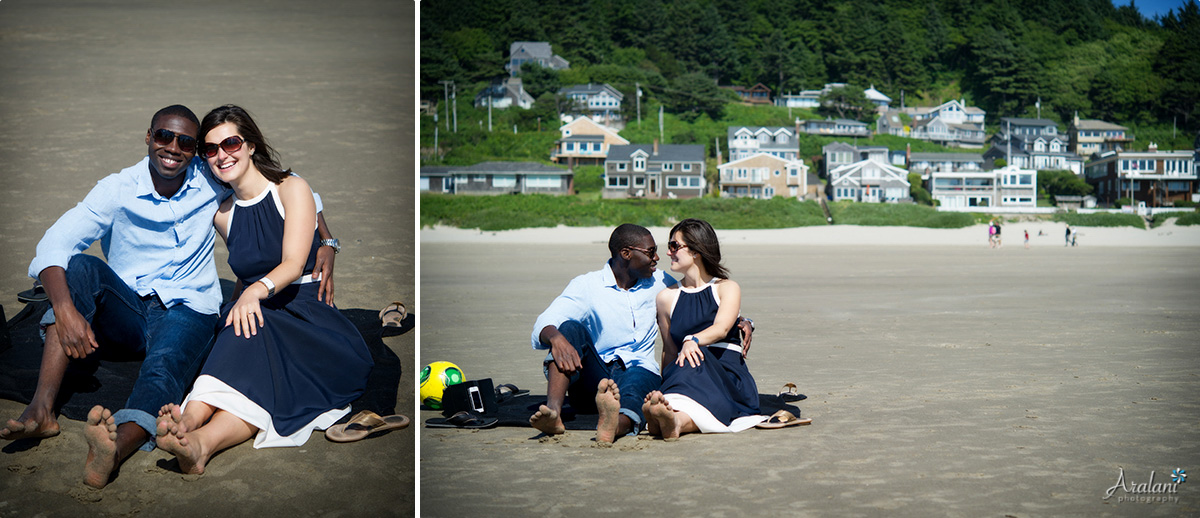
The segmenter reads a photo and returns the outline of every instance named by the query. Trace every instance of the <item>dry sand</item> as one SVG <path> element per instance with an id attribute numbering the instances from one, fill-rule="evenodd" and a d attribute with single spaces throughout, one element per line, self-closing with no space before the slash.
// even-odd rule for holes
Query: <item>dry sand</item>
<path id="1" fill-rule="evenodd" d="M 1064 248 L 1061 225 L 1048 225 L 1027 251 L 1015 237 L 1022 224 L 1009 224 L 1003 249 L 986 248 L 986 227 L 947 231 L 889 228 L 827 227 L 773 231 L 719 231 L 726 261 L 743 290 L 743 312 L 758 324 L 748 363 L 764 393 L 794 381 L 809 398 L 797 404 L 813 425 L 774 431 L 752 430 L 736 435 L 691 435 L 671 444 L 642 437 L 620 439 L 612 449 L 594 448 L 591 433 L 573 432 L 547 439 L 528 427 L 477 431 L 421 429 L 421 515 L 584 516 L 668 511 L 673 516 L 1179 516 L 1200 513 L 1200 492 L 1190 483 L 1179 484 L 1169 504 L 1117 501 L 1134 494 L 1118 489 L 1111 499 L 1103 499 L 1123 469 L 1127 483 L 1168 482 L 1172 469 L 1199 466 L 1200 364 L 1195 349 L 1200 323 L 1198 231 L 1170 226 L 1152 230 L 1081 228 L 1080 247 Z M 456 361 L 471 380 L 486 377 L 545 394 L 540 353 L 529 346 L 533 320 L 573 276 L 602 266 L 609 229 L 535 229 L 496 233 L 438 228 L 421 230 L 421 361 Z M 668 229 L 652 229 L 661 246 Z M 438 414 L 422 410 L 422 420 Z"/>
<path id="2" fill-rule="evenodd" d="M 327 223 L 344 248 L 335 261 L 336 301 L 340 307 L 378 310 L 394 299 L 415 307 L 414 155 L 414 5 L 410 2 L 357 1 L 327 2 L 310 0 L 165 4 L 141 0 L 118 2 L 43 2 L 7 0 L 0 3 L 0 237 L 0 301 L 9 319 L 21 309 L 15 294 L 31 286 L 26 271 L 39 238 L 61 214 L 82 199 L 97 181 L 145 157 L 145 133 L 154 111 L 169 104 L 184 103 L 200 116 L 219 104 L 236 103 L 249 109 L 287 166 L 304 176 L 324 200 Z M 301 448 L 254 450 L 247 442 L 215 458 L 203 478 L 181 476 L 164 452 L 138 453 L 124 466 L 118 478 L 103 491 L 87 490 L 80 482 L 86 449 L 79 422 L 62 419 L 63 435 L 37 444 L 5 443 L 0 451 L 0 516 L 249 515 L 277 516 L 414 515 L 415 434 L 412 428 L 354 444 L 333 444 L 317 433 Z M 384 339 L 404 365 L 396 409 L 411 416 L 415 332 Z M 23 405 L 0 400 L 0 417 L 16 417 Z M 217 262 L 222 279 L 232 279 L 219 243 Z"/>

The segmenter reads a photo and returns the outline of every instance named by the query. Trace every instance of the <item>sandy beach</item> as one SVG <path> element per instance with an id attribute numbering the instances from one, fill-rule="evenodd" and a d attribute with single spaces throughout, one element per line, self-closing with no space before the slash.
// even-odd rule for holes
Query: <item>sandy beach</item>
<path id="1" fill-rule="evenodd" d="M 0 3 L 0 185 L 0 234 L 5 250 L 0 256 L 0 303 L 9 319 L 21 309 L 15 294 L 32 286 L 26 272 L 40 237 L 61 214 L 81 200 L 98 180 L 138 162 L 146 153 L 145 135 L 154 111 L 171 104 L 185 104 L 202 117 L 210 108 L 230 102 L 248 108 L 287 166 L 303 176 L 323 198 L 327 223 L 344 248 L 335 261 L 336 303 L 343 309 L 379 310 L 395 299 L 416 309 L 414 205 L 414 5 L 410 2 L 353 1 L 349 2 L 283 1 L 168 4 L 153 2 L 41 2 L 9 0 Z M 215 457 L 204 477 L 181 476 L 164 452 L 136 453 L 107 488 L 94 492 L 80 483 L 87 448 L 81 433 L 83 423 L 62 418 L 62 435 L 37 443 L 0 443 L 0 516 L 124 516 L 147 515 L 209 516 L 276 515 L 309 516 L 414 516 L 416 434 L 411 428 L 353 444 L 334 444 L 317 433 L 301 448 L 254 450 L 248 442 Z M 385 338 L 404 366 L 396 410 L 412 415 L 416 332 Z M 222 279 L 232 280 L 223 244 L 217 244 L 217 265 Z M 17 417 L 24 405 L 0 400 L 0 417 Z"/>
<path id="2" fill-rule="evenodd" d="M 781 430 L 752 430 L 735 435 L 690 435 L 673 444 L 642 437 L 620 439 L 614 448 L 596 448 L 591 433 L 572 431 L 552 439 L 518 427 L 476 431 L 421 429 L 421 514 L 426 516 L 493 515 L 585 516 L 657 512 L 694 516 L 1185 516 L 1200 513 L 1200 495 L 1187 481 L 1152 495 L 1114 489 L 1123 473 L 1126 485 L 1170 482 L 1172 470 L 1200 462 L 1200 444 L 1193 433 L 1200 405 L 1196 335 L 1200 330 L 1198 230 L 1167 225 L 1153 230 L 1080 228 L 1079 247 L 1063 247 L 1063 224 L 1029 224 L 1032 246 L 1025 250 L 1017 234 L 1027 225 L 1006 224 L 1004 248 L 988 249 L 985 226 L 948 230 L 840 226 L 762 231 L 718 230 L 726 262 L 743 291 L 742 312 L 758 325 L 748 363 L 762 393 L 774 393 L 788 381 L 810 397 L 796 404 L 813 425 Z M 450 360 L 461 366 L 469 379 L 490 378 L 545 394 L 540 353 L 529 346 L 533 320 L 575 275 L 602 267 L 610 228 L 533 229 L 505 232 L 428 228 L 421 230 L 421 361 Z M 661 248 L 668 229 L 652 229 Z M 440 415 L 426 409 L 422 420 Z"/>

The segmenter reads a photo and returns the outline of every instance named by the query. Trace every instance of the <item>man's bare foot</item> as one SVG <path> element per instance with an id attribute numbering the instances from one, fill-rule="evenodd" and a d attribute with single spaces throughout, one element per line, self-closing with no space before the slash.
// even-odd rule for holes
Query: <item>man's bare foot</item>
<path id="1" fill-rule="evenodd" d="M 600 381 L 597 389 L 596 404 L 599 413 L 596 437 L 596 442 L 600 444 L 612 444 L 615 440 L 619 426 L 620 410 L 620 394 L 616 383 L 612 380 L 607 378 Z"/>
<path id="2" fill-rule="evenodd" d="M 107 485 L 118 463 L 116 439 L 117 437 L 115 421 L 111 412 L 99 405 L 95 405 L 88 413 L 85 426 L 85 439 L 88 445 L 88 453 L 85 465 L 84 483 L 92 487 L 102 488 Z"/>
<path id="3" fill-rule="evenodd" d="M 60 430 L 57 420 L 52 411 L 31 405 L 24 410 L 20 418 L 7 420 L 6 426 L 0 429 L 0 439 L 7 440 L 14 440 L 34 438 L 42 439 L 58 435 Z"/>
<path id="4" fill-rule="evenodd" d="M 538 411 L 530 417 L 530 422 L 531 426 L 548 435 L 555 435 L 565 433 L 565 428 L 562 423 L 558 412 L 545 405 L 540 405 Z"/>
<path id="5" fill-rule="evenodd" d="M 156 421 L 156 443 L 157 447 L 175 456 L 180 466 L 181 471 L 186 474 L 204 474 L 206 459 L 199 444 L 190 437 L 191 431 L 183 421 L 178 405 L 169 404 L 160 409 L 160 414 Z"/>
<path id="6" fill-rule="evenodd" d="M 655 391 L 648 396 L 650 399 L 650 406 L 647 419 L 649 420 L 656 421 L 664 440 L 676 440 L 681 435 L 679 425 L 676 418 L 676 413 L 672 408 L 661 392 Z"/>
<path id="7" fill-rule="evenodd" d="M 646 422 L 647 432 L 652 436 L 660 436 L 661 434 L 659 424 L 656 418 L 654 418 L 650 411 L 651 403 L 651 396 L 656 393 L 662 394 L 658 391 L 653 391 L 645 397 L 642 409 Z"/>

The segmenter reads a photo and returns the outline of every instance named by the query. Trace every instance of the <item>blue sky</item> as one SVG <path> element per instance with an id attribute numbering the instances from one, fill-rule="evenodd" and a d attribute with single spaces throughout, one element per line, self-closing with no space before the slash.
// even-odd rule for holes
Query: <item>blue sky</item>
<path id="1" fill-rule="evenodd" d="M 1184 4 L 1186 0 L 1134 0 L 1135 5 L 1141 13 L 1148 18 L 1152 19 L 1157 16 L 1164 15 L 1170 10 L 1178 8 Z M 1115 6 L 1129 5 L 1130 0 L 1112 0 Z"/>

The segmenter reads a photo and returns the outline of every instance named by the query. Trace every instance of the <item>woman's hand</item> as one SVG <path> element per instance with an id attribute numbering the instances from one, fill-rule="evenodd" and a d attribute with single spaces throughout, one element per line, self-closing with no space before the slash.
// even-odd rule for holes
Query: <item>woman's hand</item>
<path id="1" fill-rule="evenodd" d="M 704 360 L 700 347 L 695 338 L 690 336 L 684 340 L 676 362 L 678 366 L 683 367 L 685 362 L 694 368 L 699 366 Z"/>
<path id="2" fill-rule="evenodd" d="M 257 334 L 257 329 L 265 323 L 260 305 L 260 295 L 267 295 L 265 286 L 257 282 L 243 290 L 242 294 L 230 310 L 226 320 L 225 326 L 233 325 L 235 329 L 235 335 L 249 338 Z"/>

